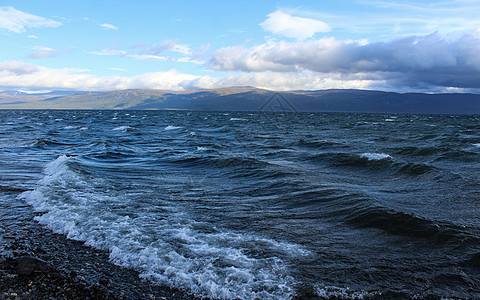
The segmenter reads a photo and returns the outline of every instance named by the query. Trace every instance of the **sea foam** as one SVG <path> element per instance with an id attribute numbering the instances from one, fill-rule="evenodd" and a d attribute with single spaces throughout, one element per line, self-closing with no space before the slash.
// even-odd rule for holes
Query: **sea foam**
<path id="1" fill-rule="evenodd" d="M 359 156 L 362 158 L 365 158 L 369 160 L 380 160 L 389 159 L 393 158 L 389 155 L 384 153 L 363 153 Z"/>
<path id="2" fill-rule="evenodd" d="M 19 197 L 34 207 L 36 211 L 44 213 L 34 218 L 39 222 L 47 226 L 56 233 L 65 234 L 68 238 L 85 242 L 85 244 L 109 252 L 112 263 L 139 271 L 141 277 L 176 288 L 185 289 L 200 297 L 227 299 L 288 299 L 294 296 L 296 282 L 289 274 L 284 257 L 301 256 L 310 255 L 309 251 L 297 244 L 278 241 L 245 233 L 239 233 L 215 227 L 211 224 L 195 221 L 194 217 L 187 213 L 181 205 L 161 199 L 154 199 L 155 206 L 145 207 L 143 203 L 145 195 L 112 190 L 112 185 L 107 178 L 93 178 L 73 169 L 82 162 L 76 158 L 63 155 L 44 167 L 44 177 L 39 181 L 35 190 L 22 193 Z M 257 249 L 262 255 L 249 255 L 251 249 Z M 156 196 L 155 192 L 147 198 Z"/>

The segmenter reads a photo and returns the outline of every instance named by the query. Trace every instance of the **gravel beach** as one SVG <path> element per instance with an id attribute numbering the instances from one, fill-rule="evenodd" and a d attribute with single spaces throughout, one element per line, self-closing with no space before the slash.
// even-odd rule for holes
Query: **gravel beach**
<path id="1" fill-rule="evenodd" d="M 0 299 L 195 299 L 185 293 L 165 287 L 157 286 L 139 278 L 137 272 L 129 269 L 120 267 L 110 263 L 106 253 L 86 246 L 79 242 L 69 240 L 44 228 L 39 226 L 25 235 L 21 235 L 24 231 L 5 237 L 6 248 L 11 255 L 0 257 Z"/>

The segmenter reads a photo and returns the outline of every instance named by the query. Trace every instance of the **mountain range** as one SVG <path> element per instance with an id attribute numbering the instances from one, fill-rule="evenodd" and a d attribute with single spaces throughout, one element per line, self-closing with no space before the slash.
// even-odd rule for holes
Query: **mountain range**
<path id="1" fill-rule="evenodd" d="M 143 89 L 120 90 L 105 92 L 64 92 L 58 91 L 42 94 L 31 94 L 9 91 L 0 93 L 0 109 L 94 109 L 98 110 L 107 109 L 130 110 L 184 110 L 217 111 L 307 112 L 376 112 L 399 113 L 464 114 L 480 114 L 480 94 L 442 94 L 402 93 L 362 90 L 341 89 L 333 90 L 297 91 L 277 92 L 249 87 L 224 88 L 203 90 L 174 91 Z"/>

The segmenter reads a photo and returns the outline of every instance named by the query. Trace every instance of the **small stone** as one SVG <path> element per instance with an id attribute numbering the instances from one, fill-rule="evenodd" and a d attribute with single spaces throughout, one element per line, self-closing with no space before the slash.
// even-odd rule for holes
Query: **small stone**
<path id="1" fill-rule="evenodd" d="M 17 266 L 16 270 L 19 275 L 30 275 L 35 271 L 47 271 L 49 267 L 48 268 L 48 264 L 44 261 L 34 257 L 28 256 L 22 256 L 24 257 L 19 257 L 17 260 Z"/>

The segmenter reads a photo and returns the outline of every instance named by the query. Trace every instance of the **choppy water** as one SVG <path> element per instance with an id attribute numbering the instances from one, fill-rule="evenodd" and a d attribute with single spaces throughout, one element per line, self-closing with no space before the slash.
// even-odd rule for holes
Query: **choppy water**
<path id="1" fill-rule="evenodd" d="M 0 111 L 0 193 L 2 207 L 19 207 L 17 216 L 0 212 L 0 235 L 8 234 L 9 225 L 28 209 L 37 211 L 36 221 L 58 233 L 108 252 L 113 263 L 138 270 L 142 276 L 154 282 L 180 288 L 199 297 L 285 299 L 306 294 L 352 298 L 393 293 L 412 297 L 425 296 L 480 298 L 480 118 L 476 116 L 444 116 L 365 114 L 289 114 L 121 111 Z"/>

